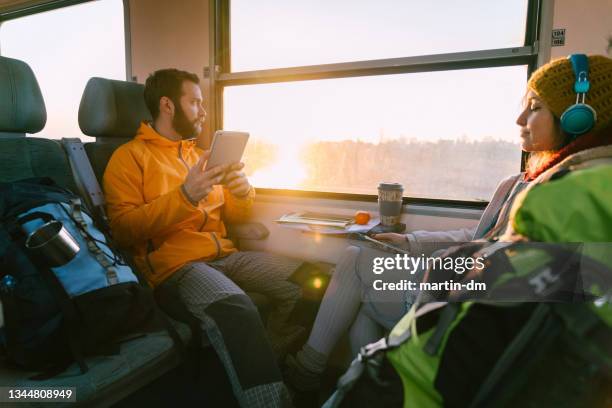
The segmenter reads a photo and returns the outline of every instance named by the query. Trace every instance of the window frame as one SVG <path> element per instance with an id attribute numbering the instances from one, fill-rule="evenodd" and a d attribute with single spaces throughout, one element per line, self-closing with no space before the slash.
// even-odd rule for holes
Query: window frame
<path id="1" fill-rule="evenodd" d="M 214 130 L 223 128 L 223 95 L 225 87 L 231 86 L 311 80 L 439 71 L 522 65 L 527 65 L 528 76 L 537 68 L 539 51 L 539 41 L 543 0 L 528 0 L 524 45 L 519 47 L 436 54 L 421 56 L 356 61 L 327 64 L 237 72 L 231 72 L 230 25 L 230 0 L 211 0 L 210 4 L 211 42 L 210 64 L 211 68 L 207 72 L 211 85 L 211 111 L 209 116 Z M 272 195 L 312 197 L 341 200 L 362 201 L 376 201 L 377 195 L 313 191 L 292 189 L 258 188 L 261 193 Z M 489 203 L 485 201 L 455 200 L 428 198 L 404 197 L 404 204 L 439 205 L 463 208 L 483 208 Z M 524 157 L 518 165 L 524 170 Z"/>

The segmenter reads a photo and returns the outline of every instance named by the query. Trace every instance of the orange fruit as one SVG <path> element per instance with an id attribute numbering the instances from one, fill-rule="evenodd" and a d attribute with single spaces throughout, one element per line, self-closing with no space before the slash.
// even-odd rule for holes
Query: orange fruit
<path id="1" fill-rule="evenodd" d="M 355 223 L 360 225 L 364 225 L 368 223 L 369 222 L 371 217 L 369 212 L 365 211 L 357 211 L 355 214 Z"/>

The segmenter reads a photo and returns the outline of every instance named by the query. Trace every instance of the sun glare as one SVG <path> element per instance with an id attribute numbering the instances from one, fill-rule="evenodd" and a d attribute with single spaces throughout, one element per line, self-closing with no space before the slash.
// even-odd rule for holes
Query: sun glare
<path id="1" fill-rule="evenodd" d="M 269 165 L 261 169 L 255 171 L 250 177 L 251 182 L 255 185 L 277 188 L 294 188 L 303 186 L 307 176 L 305 165 L 300 159 L 300 154 L 301 146 L 293 145 L 285 145 L 279 144 L 276 160 Z"/>

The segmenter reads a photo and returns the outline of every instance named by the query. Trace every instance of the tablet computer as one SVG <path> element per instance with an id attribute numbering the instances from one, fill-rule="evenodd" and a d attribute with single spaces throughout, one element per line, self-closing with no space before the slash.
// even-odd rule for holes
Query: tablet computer
<path id="1" fill-rule="evenodd" d="M 215 132 L 211 147 L 211 154 L 205 166 L 204 171 L 220 165 L 225 165 L 240 162 L 250 134 L 245 132 L 219 130 Z"/>

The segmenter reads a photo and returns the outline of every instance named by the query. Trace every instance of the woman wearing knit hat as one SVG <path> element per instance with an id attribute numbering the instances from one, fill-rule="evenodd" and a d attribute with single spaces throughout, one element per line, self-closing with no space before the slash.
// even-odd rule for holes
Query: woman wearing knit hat
<path id="1" fill-rule="evenodd" d="M 547 180 L 551 171 L 562 163 L 578 163 L 586 168 L 592 159 L 612 158 L 612 60 L 602 56 L 589 56 L 587 60 L 590 85 L 585 102 L 596 111 L 596 120 L 591 129 L 583 135 L 570 134 L 561 128 L 561 119 L 566 109 L 576 103 L 577 95 L 573 88 L 576 80 L 571 61 L 565 58 L 553 61 L 536 70 L 529 80 L 523 110 L 517 119 L 523 150 L 530 153 L 527 172 L 502 180 L 476 228 L 437 232 L 416 231 L 406 234 L 378 234 L 375 238 L 390 241 L 405 248 L 414 256 L 438 256 L 440 248 L 447 247 L 449 242 L 465 242 L 497 234 L 508 227 L 511 210 L 516 197 L 531 184 Z M 407 277 L 404 270 L 394 276 L 394 271 L 387 271 L 382 275 L 372 274 L 372 258 L 386 255 L 377 250 L 361 246 L 350 246 L 338 263 L 318 313 L 313 329 L 307 342 L 300 352 L 287 358 L 286 380 L 297 389 L 305 390 L 317 387 L 319 377 L 325 368 L 329 354 L 338 340 L 349 328 L 352 350 L 355 355 L 360 347 L 377 340 L 407 312 L 409 294 L 401 292 L 392 293 L 386 292 L 384 300 L 377 296 L 372 286 L 374 279 L 387 279 L 394 282 Z M 424 398 L 433 398 L 440 402 L 443 398 L 430 383 L 432 389 L 420 394 Z M 413 276 L 416 281 L 420 276 L 418 272 Z M 560 200 L 561 205 L 568 200 Z"/>
<path id="2" fill-rule="evenodd" d="M 523 138 L 523 149 L 530 152 L 529 147 L 535 145 L 531 140 L 532 134 L 537 133 L 538 126 L 552 118 L 553 131 L 547 137 L 534 139 L 541 145 L 531 155 L 525 179 L 531 181 L 530 186 L 517 196 L 510 214 L 508 226 L 499 239 L 510 241 L 524 239 L 547 242 L 580 242 L 585 243 L 612 242 L 612 156 L 612 59 L 602 56 L 589 56 L 588 61 L 588 74 L 590 85 L 585 102 L 593 109 L 595 118 L 592 129 L 582 134 L 572 134 L 564 128 L 563 119 L 567 117 L 566 113 L 576 100 L 574 89 L 575 76 L 568 60 L 556 60 L 544 66 L 534 73 L 528 83 L 529 90 L 526 99 L 531 100 L 533 108 L 540 105 L 546 108 L 542 111 L 523 112 L 517 122 L 525 132 L 520 134 Z M 612 267 L 609 247 L 602 263 Z"/>
<path id="3" fill-rule="evenodd" d="M 523 150 L 531 152 L 526 179 L 532 180 L 564 159 L 573 154 L 586 149 L 612 144 L 612 77 L 612 60 L 602 55 L 588 56 L 588 79 L 591 87 L 586 94 L 586 103 L 596 112 L 594 126 L 585 134 L 570 134 L 561 128 L 561 118 L 566 110 L 576 103 L 577 95 L 574 89 L 576 78 L 570 59 L 564 58 L 555 60 L 543 66 L 533 73 L 528 83 L 525 108 L 517 120 L 517 124 L 521 127 L 521 137 L 523 141 Z"/>

